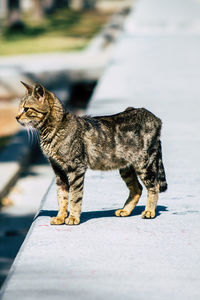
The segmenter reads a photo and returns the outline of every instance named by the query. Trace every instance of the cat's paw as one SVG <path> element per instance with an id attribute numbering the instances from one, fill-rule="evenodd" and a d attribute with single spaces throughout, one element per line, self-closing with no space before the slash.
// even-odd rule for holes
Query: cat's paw
<path id="1" fill-rule="evenodd" d="M 115 211 L 115 215 L 119 217 L 122 217 L 129 216 L 131 212 L 128 211 L 124 209 L 119 209 Z"/>
<path id="2" fill-rule="evenodd" d="M 141 216 L 143 219 L 147 218 L 148 219 L 155 218 L 156 215 L 155 210 L 149 211 L 151 210 L 146 210 L 144 211 L 143 211 Z"/>
<path id="3" fill-rule="evenodd" d="M 52 217 L 50 222 L 52 226 L 53 225 L 60 225 L 65 223 L 65 218 L 61 217 Z"/>
<path id="4" fill-rule="evenodd" d="M 65 219 L 65 224 L 70 225 L 78 225 L 80 222 L 80 218 L 79 217 L 69 216 L 69 217 Z"/>

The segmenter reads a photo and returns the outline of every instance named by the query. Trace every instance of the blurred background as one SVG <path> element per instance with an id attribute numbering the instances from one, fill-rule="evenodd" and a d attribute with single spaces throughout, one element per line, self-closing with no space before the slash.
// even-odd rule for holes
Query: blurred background
<path id="1" fill-rule="evenodd" d="M 52 180 L 53 174 L 47 162 L 41 153 L 38 144 L 37 138 L 28 135 L 18 124 L 15 119 L 20 98 L 24 95 L 24 89 L 20 81 L 32 84 L 39 82 L 52 91 L 60 98 L 68 109 L 78 114 L 84 113 L 96 85 L 106 65 L 113 46 L 122 31 L 123 25 L 132 5 L 133 0 L 0 0 L 0 287 L 4 281 L 15 257 L 26 235 L 40 204 L 42 198 Z"/>
<path id="2" fill-rule="evenodd" d="M 58 96 L 69 110 L 79 115 L 84 114 L 90 101 L 90 107 L 87 111 L 94 113 L 116 112 L 130 105 L 137 107 L 144 106 L 163 119 L 163 131 L 162 135 L 164 162 L 169 183 L 169 191 L 161 196 L 159 207 L 163 213 L 156 223 L 143 222 L 137 226 L 130 227 L 128 234 L 124 221 L 120 231 L 116 231 L 116 222 L 113 223 L 113 244 L 108 239 L 106 227 L 100 229 L 106 241 L 103 255 L 99 246 L 99 234 L 94 239 L 94 255 L 92 259 L 84 265 L 90 272 L 81 274 L 95 290 L 96 278 L 101 285 L 102 276 L 106 279 L 106 287 L 116 287 L 114 295 L 118 296 L 133 293 L 145 298 L 147 294 L 151 299 L 156 298 L 167 299 L 172 295 L 173 299 L 198 299 L 199 293 L 198 281 L 199 277 L 199 169 L 199 118 L 200 38 L 200 0 L 95 0 L 0 0 L 0 288 L 3 283 L 38 210 L 42 199 L 54 177 L 52 170 L 40 150 L 36 136 L 18 127 L 15 117 L 20 98 L 24 95 L 24 88 L 19 81 L 23 81 L 32 84 L 39 82 Z M 28 257 L 32 259 L 31 255 L 21 257 L 19 276 L 10 289 L 12 295 L 16 296 L 15 282 L 21 292 L 21 279 L 30 272 Z M 134 244 L 139 255 L 133 258 L 132 252 L 128 251 L 124 261 L 121 254 L 125 247 L 130 247 L 128 241 Z M 39 257 L 44 235 L 40 235 L 38 243 L 30 247 L 36 251 L 36 262 L 41 263 Z M 76 276 L 77 266 L 71 268 L 71 261 L 69 267 L 73 279 L 82 279 Z M 95 270 L 92 265 L 94 261 L 100 262 L 96 266 L 97 273 L 92 278 L 90 270 Z M 110 183 L 103 176 L 94 176 L 94 180 L 102 179 L 108 187 Z M 110 181 L 113 188 L 117 184 L 114 173 Z M 131 273 L 138 283 L 133 288 L 131 277 Z M 87 253 L 87 246 L 80 253 L 80 259 Z M 37 277 L 37 270 L 26 282 Z M 104 201 L 101 207 L 106 214 L 106 206 Z M 28 266 L 28 273 L 22 270 L 23 266 Z M 95 187 L 91 186 L 92 190 L 98 194 Z M 116 201 L 120 201 L 120 197 L 116 194 Z M 104 218 L 98 218 L 100 222 L 104 223 Z M 91 229 L 97 223 L 91 222 Z M 103 197 L 99 192 L 99 201 Z M 43 249 L 50 244 L 50 239 Z M 147 280 L 144 287 L 144 276 Z M 31 270 L 35 272 L 35 264 Z M 107 66 L 106 72 L 101 76 Z M 137 212 L 143 207 L 139 206 Z M 133 234 L 135 238 L 131 241 Z"/>
<path id="3" fill-rule="evenodd" d="M 44 71 L 50 73 L 54 64 L 59 71 L 68 72 L 76 67 L 77 72 L 79 71 L 76 60 L 81 58 L 69 58 L 70 62 L 70 68 L 67 64 L 64 69 L 62 65 L 67 60 L 66 56 L 61 58 L 53 56 L 54 61 L 53 63 L 51 53 L 65 53 L 80 52 L 85 50 L 93 38 L 103 30 L 103 40 L 93 44 L 96 52 L 105 50 L 105 46 L 112 41 L 121 25 L 120 15 L 126 14 L 131 2 L 132 1 L 108 0 L 110 1 L 84 0 L 0 0 L 0 100 L 1 104 L 0 113 L 0 130 L 4 127 L 4 135 L 8 135 L 16 130 L 16 123 L 13 117 L 15 114 L 15 103 L 11 103 L 14 98 L 22 95 L 23 89 L 19 85 L 19 80 L 36 81 L 40 80 L 40 74 Z M 118 20 L 111 24 L 105 29 L 106 25 L 109 21 L 112 15 L 118 13 Z M 92 78 L 92 82 L 87 84 L 87 89 L 94 86 L 94 81 L 99 78 L 97 73 L 96 78 Z M 67 93 L 69 98 L 69 89 L 74 83 L 68 81 L 63 84 L 68 85 L 68 89 Z M 10 114 L 9 126 L 5 126 L 4 117 L 7 121 Z M 52 88 L 51 84 L 45 78 L 44 83 L 47 83 L 48 87 Z M 61 85 L 60 80 L 55 80 L 54 85 Z M 33 55 L 44 53 L 46 54 L 38 57 Z M 83 64 L 84 57 L 79 64 Z M 88 68 L 84 65 L 86 72 Z M 88 67 L 91 64 L 89 60 Z M 85 106 L 82 102 L 80 105 Z M 90 59 L 94 58 L 94 54 Z"/>

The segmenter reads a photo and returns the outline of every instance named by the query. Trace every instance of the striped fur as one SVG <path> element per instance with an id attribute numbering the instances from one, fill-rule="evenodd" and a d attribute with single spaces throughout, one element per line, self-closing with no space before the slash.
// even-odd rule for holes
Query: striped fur
<path id="1" fill-rule="evenodd" d="M 160 138 L 161 125 L 161 120 L 150 112 L 143 108 L 129 108 L 118 114 L 110 116 L 91 117 L 87 116 L 81 117 L 76 116 L 66 111 L 61 103 L 56 96 L 40 85 L 37 85 L 33 87 L 23 83 L 27 89 L 27 93 L 21 101 L 18 114 L 17 119 L 22 125 L 32 126 L 38 130 L 40 137 L 42 150 L 48 158 L 56 175 L 57 191 L 57 195 L 59 208 L 57 217 L 51 218 L 51 224 L 61 224 L 65 223 L 71 225 L 79 224 L 80 220 L 83 193 L 84 179 L 87 168 L 95 170 L 106 170 L 119 169 L 121 177 L 129 189 L 129 196 L 123 207 L 115 212 L 116 216 L 128 216 L 136 206 L 142 193 L 142 187 L 138 180 L 138 176 L 148 191 L 147 204 L 145 210 L 142 214 L 142 218 L 154 218 L 158 197 L 158 193 L 166 190 L 167 188 L 165 173 L 162 160 L 162 152 Z M 70 208 L 70 212 L 67 217 L 68 201 Z"/>

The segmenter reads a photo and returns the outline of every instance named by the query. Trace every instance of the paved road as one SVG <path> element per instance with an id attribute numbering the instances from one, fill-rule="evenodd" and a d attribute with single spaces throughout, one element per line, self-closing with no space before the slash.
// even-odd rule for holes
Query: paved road
<path id="1" fill-rule="evenodd" d="M 86 179 L 82 224 L 76 227 L 49 225 L 50 217 L 55 215 L 57 207 L 55 199 L 55 185 L 52 185 L 40 212 L 12 269 L 11 274 L 4 291 L 3 300 L 13 299 L 14 296 L 23 299 L 95 299 L 138 299 L 167 300 L 171 298 L 177 300 L 200 299 L 200 262 L 199 258 L 200 248 L 200 208 L 199 193 L 200 169 L 199 154 L 200 140 L 198 131 L 200 123 L 199 115 L 200 75 L 200 29 L 199 24 L 200 2 L 193 0 L 140 0 L 126 24 L 125 30 L 116 47 L 108 67 L 97 88 L 88 112 L 92 114 L 111 113 L 117 112 L 131 105 L 137 107 L 145 106 L 163 119 L 163 132 L 162 137 L 165 163 L 170 190 L 160 196 L 157 217 L 153 220 L 142 220 L 140 216 L 146 201 L 145 193 L 131 216 L 127 218 L 114 218 L 114 210 L 122 206 L 127 194 L 127 190 L 116 172 L 88 172 Z"/>

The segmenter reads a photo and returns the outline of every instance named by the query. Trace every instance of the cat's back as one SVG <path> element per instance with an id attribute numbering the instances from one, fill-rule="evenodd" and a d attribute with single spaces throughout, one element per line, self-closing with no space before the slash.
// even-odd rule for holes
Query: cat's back
<path id="1" fill-rule="evenodd" d="M 95 120 L 99 121 L 99 122 L 108 126 L 116 126 L 122 127 L 129 124 L 130 125 L 138 125 L 143 126 L 141 125 L 151 124 L 155 126 L 160 126 L 161 124 L 161 120 L 152 113 L 146 109 L 144 108 L 140 108 L 128 107 L 123 111 L 119 113 L 113 115 L 103 116 L 99 116 L 92 118 Z"/>

